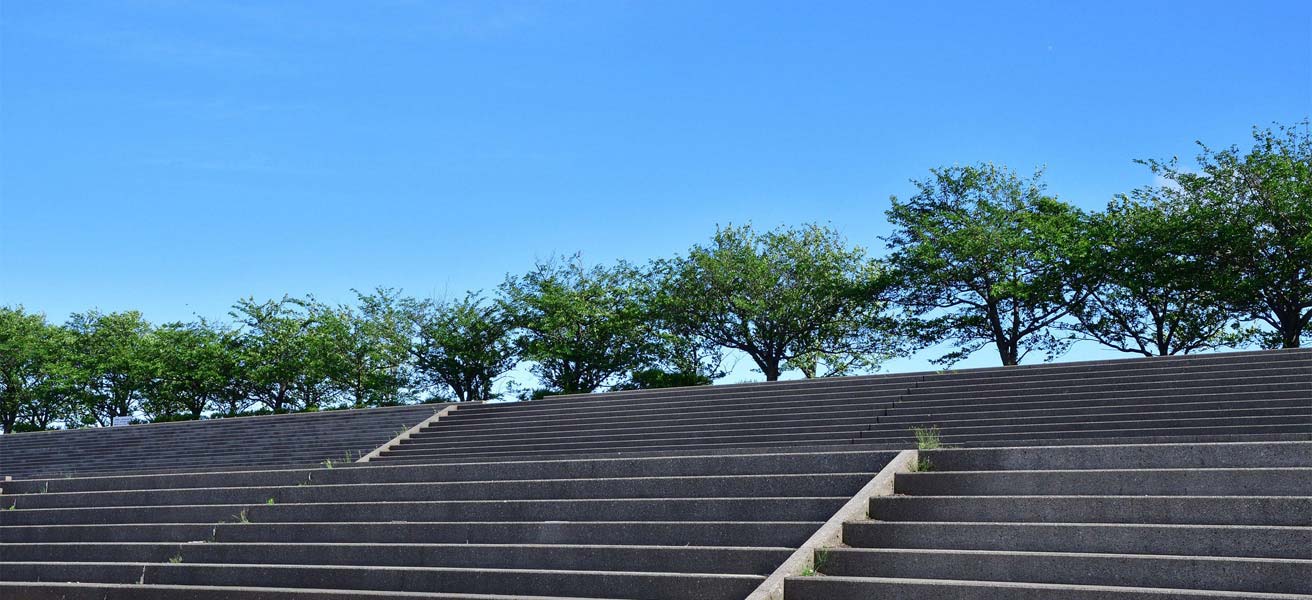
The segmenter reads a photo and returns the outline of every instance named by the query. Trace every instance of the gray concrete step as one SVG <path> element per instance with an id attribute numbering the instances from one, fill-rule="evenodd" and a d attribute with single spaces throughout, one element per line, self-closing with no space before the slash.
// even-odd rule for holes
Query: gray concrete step
<path id="1" fill-rule="evenodd" d="M 448 501 L 355 503 L 184 505 L 159 506 L 0 510 L 0 525 L 34 525 L 122 523 L 240 522 L 243 510 L 249 522 L 434 521 L 619 521 L 627 520 L 709 521 L 825 520 L 848 498 L 822 497 L 750 498 L 700 498 Z"/>
<path id="2" fill-rule="evenodd" d="M 819 521 L 447 521 L 443 522 L 370 523 L 357 522 L 212 524 L 208 523 L 0 526 L 0 538 L 8 543 L 185 542 L 277 543 L 292 540 L 303 543 L 582 544 L 692 546 L 797 547 L 821 525 Z"/>
<path id="3" fill-rule="evenodd" d="M 1012 552 L 960 550 L 837 548 L 829 550 L 821 572 L 837 576 L 939 579 L 1162 588 L 1302 594 L 1312 593 L 1312 560 L 1161 556 L 1080 553 Z"/>
<path id="4" fill-rule="evenodd" d="M 1226 394 L 1194 394 L 1182 396 L 1122 396 L 1094 399 L 1062 399 L 1034 402 L 987 404 L 952 404 L 926 409 L 903 406 L 898 406 L 882 411 L 881 422 L 894 422 L 915 420 L 927 415 L 935 415 L 947 418 L 968 418 L 972 415 L 997 417 L 1022 416 L 1047 413 L 1056 414 L 1096 414 L 1100 412 L 1115 412 L 1152 411 L 1156 407 L 1186 410 L 1193 408 L 1205 409 L 1209 407 L 1224 408 L 1298 407 L 1307 405 L 1307 395 L 1300 391 L 1279 392 L 1246 392 Z"/>
<path id="5" fill-rule="evenodd" d="M 574 544 L 566 545 L 517 544 L 353 543 L 74 543 L 21 544 L 0 543 L 0 554 L 5 562 L 109 562 L 243 564 L 445 567 L 595 571 L 627 571 L 661 573 L 701 573 L 768 574 L 792 553 L 792 548 L 768 547 L 666 546 Z"/>
<path id="6" fill-rule="evenodd" d="M 873 598 L 896 598 L 900 600 L 1050 600 L 1057 598 L 1064 600 L 1310 600 L 1312 596 L 1300 594 L 1283 594 L 1248 592 L 1225 592 L 1206 590 L 1191 590 L 1103 586 L 938 580 L 932 579 L 876 578 L 836 577 L 791 577 L 786 580 L 785 591 L 787 600 L 869 600 Z"/>
<path id="7" fill-rule="evenodd" d="M 888 496 L 871 498 L 869 514 L 872 519 L 891 521 L 1074 523 L 1195 524 L 1204 525 L 1312 526 L 1312 497 L 1238 496 L 1196 497 L 1136 496 Z"/>
<path id="8" fill-rule="evenodd" d="M 236 472 L 153 475 L 13 481 L 0 483 L 6 493 L 29 493 L 246 486 L 290 486 L 305 482 L 320 484 L 407 483 L 547 479 L 568 479 L 588 477 L 623 477 L 638 473 L 650 476 L 679 476 L 793 474 L 878 471 L 897 453 L 848 448 L 841 451 L 770 449 L 762 453 L 628 458 L 505 461 L 494 464 L 472 463 L 391 466 L 367 463 L 355 468 L 326 468 Z"/>
<path id="9" fill-rule="evenodd" d="M 1016 403 L 1070 399 L 1100 399 L 1124 397 L 1169 396 L 1266 392 L 1271 393 L 1293 392 L 1308 393 L 1308 378 L 1286 378 L 1282 382 L 1258 377 L 1247 380 L 1226 379 L 1220 380 L 1199 380 L 1180 385 L 1140 386 L 1135 385 L 1070 387 L 1049 389 L 1032 389 L 1020 387 L 999 393 L 965 395 L 953 392 L 935 393 L 925 393 L 899 398 L 897 407 L 927 407 L 957 405 Z"/>
<path id="10" fill-rule="evenodd" d="M 1153 469 L 974 472 L 963 471 L 927 472 L 899 474 L 895 482 L 895 493 L 919 496 L 1052 495 L 1137 495 L 1160 496 L 1312 496 L 1312 467 L 1287 467 L 1283 468 L 1203 469 Z"/>
<path id="11" fill-rule="evenodd" d="M 1221 525 L 1150 525 L 1047 523 L 905 522 L 864 520 L 844 523 L 843 541 L 847 546 L 871 548 L 908 548 L 1048 552 L 1089 552 L 1113 554 L 1143 554 L 1297 559 L 1312 560 L 1312 528 Z"/>
<path id="12" fill-rule="evenodd" d="M 358 591 L 258 587 L 186 586 L 127 584 L 29 582 L 0 582 L 0 597 L 30 600 L 174 600 L 181 598 L 192 600 L 453 600 L 572 600 L 559 596 L 494 595 L 408 592 Z"/>
<path id="13" fill-rule="evenodd" d="M 645 477 L 410 483 L 322 484 L 269 487 L 238 487 L 137 490 L 131 491 L 6 494 L 0 495 L 0 506 L 15 506 L 20 509 L 221 504 L 260 504 L 272 499 L 275 503 L 329 503 L 446 500 L 601 499 L 679 497 L 691 498 L 823 496 L 853 494 L 874 476 L 875 472 L 854 473 L 678 476 L 674 477 Z"/>
<path id="14" fill-rule="evenodd" d="M 12 581 L 71 581 L 101 583 L 145 583 L 169 585 L 208 585 L 281 587 L 362 590 L 448 592 L 517 595 L 534 595 L 549 591 L 557 595 L 591 597 L 612 597 L 654 600 L 742 598 L 765 578 L 755 575 L 633 573 L 624 572 L 408 567 L 353 567 L 349 566 L 113 563 L 36 563 L 10 562 L 2 564 L 6 579 Z"/>
<path id="15" fill-rule="evenodd" d="M 1073 445 L 1037 448 L 944 449 L 925 451 L 922 455 L 932 462 L 936 471 L 1037 470 L 1156 468 L 1241 468 L 1312 467 L 1312 442 L 1260 442 L 1256 443 L 1234 443 L 1088 446 Z"/>
<path id="16" fill-rule="evenodd" d="M 1299 363 L 1255 367 L 1249 366 L 1226 369 L 1205 369 L 1127 372 L 1118 371 L 1084 374 L 1074 379 L 1067 375 L 1051 375 L 982 382 L 956 382 L 929 378 L 908 392 L 912 399 L 923 395 L 952 394 L 961 397 L 971 397 L 1004 394 L 1020 390 L 1044 393 L 1104 389 L 1122 386 L 1156 387 L 1167 386 L 1196 386 L 1199 381 L 1233 381 L 1237 383 L 1267 381 L 1304 381 L 1312 369 L 1312 361 L 1305 365 Z"/>

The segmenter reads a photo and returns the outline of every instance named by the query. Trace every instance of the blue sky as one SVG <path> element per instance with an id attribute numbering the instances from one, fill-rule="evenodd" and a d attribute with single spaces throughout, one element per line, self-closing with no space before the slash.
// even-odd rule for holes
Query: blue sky
<path id="1" fill-rule="evenodd" d="M 1243 145 L 1252 125 L 1300 120 L 1312 112 L 1312 2 L 895 2 L 266 2 L 178 1 L 0 2 L 0 304 L 22 304 L 61 322 L 71 311 L 140 309 L 153 321 L 222 316 L 236 297 L 312 293 L 327 301 L 347 300 L 353 287 L 395 286 L 419 297 L 494 286 L 540 257 L 579 251 L 595 262 L 671 255 L 711 235 L 717 223 L 831 223 L 857 243 L 879 250 L 889 194 L 909 194 L 908 180 L 937 165 L 991 160 L 1025 171 L 1045 164 L 1051 192 L 1089 209 L 1152 178 L 1132 158 L 1194 155 L 1193 141 Z M 891 364 L 895 370 L 926 367 L 921 357 Z M 962 366 L 993 364 L 987 351 Z M 1103 356 L 1087 346 L 1070 358 Z M 731 378 L 749 379 L 744 365 Z"/>

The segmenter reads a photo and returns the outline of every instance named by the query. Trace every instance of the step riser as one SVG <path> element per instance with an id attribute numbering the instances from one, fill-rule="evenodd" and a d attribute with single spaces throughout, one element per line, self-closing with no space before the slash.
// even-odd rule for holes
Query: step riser
<path id="1" fill-rule="evenodd" d="M 1198 396 L 1214 394 L 1305 393 L 1310 389 L 1306 377 L 1279 383 L 1259 378 L 1253 382 L 1240 383 L 1231 381 L 1211 382 L 1199 382 L 1195 385 L 1184 386 L 1168 384 L 1155 387 L 1141 386 L 1108 386 L 1091 389 L 1073 388 L 1046 390 L 1031 390 L 1020 388 L 1006 393 L 969 395 L 948 393 L 938 394 L 923 393 L 901 399 L 896 403 L 899 408 L 924 408 L 937 406 L 958 405 L 1020 403 L 1036 401 L 1067 400 L 1083 399 L 1087 400 L 1131 397 Z"/>
<path id="2" fill-rule="evenodd" d="M 530 437 L 536 439 L 577 436 L 581 434 L 599 435 L 652 434 L 684 431 L 735 430 L 759 428 L 811 427 L 841 425 L 863 425 L 872 423 L 883 410 L 865 409 L 860 411 L 820 412 L 811 414 L 763 415 L 742 415 L 711 419 L 699 419 L 687 421 L 674 419 L 656 419 L 598 426 L 594 425 L 583 426 L 565 425 L 555 428 L 545 425 L 530 429 L 517 429 L 503 433 L 467 433 L 436 427 L 430 428 L 403 441 L 402 445 L 421 445 L 435 443 L 489 443 L 509 441 Z M 487 431 L 500 431 L 496 427 Z"/>
<path id="3" fill-rule="evenodd" d="M 1252 417 L 1306 417 L 1312 421 L 1312 407 L 1284 407 L 1228 410 L 1135 412 L 1125 413 L 1070 415 L 1064 414 L 1010 418 L 961 419 L 949 416 L 929 416 L 913 422 L 879 423 L 871 426 L 870 432 L 898 431 L 917 426 L 938 426 L 942 428 L 1023 426 L 1078 422 L 1093 425 L 1102 423 L 1144 421 L 1180 421 L 1190 419 L 1226 419 Z"/>
<path id="4" fill-rule="evenodd" d="M 241 588 L 210 586 L 176 586 L 86 583 L 75 584 L 57 583 L 12 583 L 0 582 L 0 597 L 28 600 L 175 600 L 182 598 L 189 600 L 383 600 L 391 598 L 406 598 L 410 600 L 470 600 L 470 596 L 459 594 L 434 594 L 398 596 L 383 592 L 363 592 L 258 588 Z M 544 600 L 540 597 L 521 596 L 482 596 L 483 600 Z"/>
<path id="5" fill-rule="evenodd" d="M 1049 552 L 1082 552 L 1120 554 L 1142 554 L 1301 559 L 1312 559 L 1312 529 L 1300 528 L 1224 527 L 1178 527 L 1166 526 L 938 523 L 850 522 L 843 526 L 843 543 L 851 547 Z"/>
<path id="6" fill-rule="evenodd" d="M 895 493 L 920 496 L 1043 495 L 1137 495 L 1172 496 L 1312 496 L 1312 468 L 1295 470 L 1160 471 L 1079 472 L 929 473 L 899 474 L 895 480 Z"/>
<path id="7" fill-rule="evenodd" d="M 1239 497 L 1198 498 L 1184 497 L 920 497 L 891 496 L 871 498 L 869 514 L 872 519 L 894 521 L 1061 523 L 1105 523 L 1303 526 L 1312 525 L 1312 497 L 1291 498 Z"/>
<path id="8" fill-rule="evenodd" d="M 845 578 L 841 577 L 788 578 L 784 588 L 787 600 L 870 600 L 876 598 L 895 598 L 899 600 L 1052 600 L 1058 598 L 1062 600 L 1271 600 L 1273 596 L 1262 594 L 1236 592 L 1224 594 L 1204 591 L 1088 588 L 1033 585 L 979 584 L 964 582 L 936 582 Z"/>
<path id="9" fill-rule="evenodd" d="M 495 594 L 539 594 L 547 591 L 566 596 L 597 596 L 606 590 L 635 590 L 643 598 L 658 600 L 697 597 L 731 598 L 745 596 L 762 580 L 756 576 L 695 576 L 613 573 L 575 573 L 555 571 L 505 571 L 452 569 L 308 567 L 189 565 L 185 564 L 141 565 L 82 563 L 10 563 L 4 565 L 7 579 L 18 580 L 79 581 L 105 583 L 155 583 L 169 585 L 229 585 L 335 589 L 413 590 Z"/>
<path id="10" fill-rule="evenodd" d="M 466 447 L 402 447 L 385 451 L 381 458 L 400 458 L 510 455 L 514 453 L 527 454 L 549 451 L 615 451 L 682 446 L 690 448 L 719 447 L 731 448 L 738 445 L 833 442 L 849 440 L 860 443 L 894 443 L 915 440 L 914 433 L 908 428 L 904 430 L 872 431 L 862 430 L 814 434 L 711 435 L 676 437 L 653 437 L 636 440 L 554 442 Z M 1300 433 L 1312 431 L 1312 414 L 1305 416 L 1228 418 L 1094 422 L 1074 422 L 1016 426 L 958 427 L 941 429 L 941 438 L 947 442 L 985 441 L 999 439 L 1023 439 L 1060 433 L 1062 437 L 1072 438 L 1092 436 L 1105 437 L 1109 431 L 1130 432 L 1125 435 L 1156 436 L 1175 429 L 1189 430 L 1198 435 L 1231 433 L 1233 427 L 1249 428 L 1245 433 Z"/>
<path id="11" fill-rule="evenodd" d="M 567 479 L 597 477 L 627 477 L 637 473 L 651 477 L 674 476 L 792 474 L 878 471 L 897 453 L 893 452 L 851 450 L 846 452 L 821 452 L 791 453 L 776 451 L 766 454 L 730 456 L 699 456 L 666 458 L 503 462 L 492 467 L 482 464 L 463 464 L 420 466 L 366 466 L 350 468 L 235 473 L 84 479 L 55 479 L 40 481 L 17 481 L 3 483 L 6 493 L 67 492 L 115 490 L 250 486 L 292 486 L 308 480 L 316 484 L 407 483 L 542 479 Z"/>
<path id="12" fill-rule="evenodd" d="M 1013 404 L 946 406 L 929 410 L 910 408 L 892 408 L 885 411 L 882 420 L 891 422 L 904 419 L 914 419 L 924 415 L 939 415 L 952 418 L 968 418 L 972 415 L 1004 417 L 1011 415 L 1022 416 L 1051 411 L 1097 413 L 1102 410 L 1136 410 L 1152 411 L 1156 407 L 1165 407 L 1170 410 L 1191 408 L 1196 406 L 1202 409 L 1209 407 L 1230 408 L 1295 407 L 1306 406 L 1307 396 L 1301 392 L 1293 392 L 1277 394 L 1266 392 L 1255 393 L 1181 396 L 1177 397 L 1129 397 L 1094 400 L 1062 400 L 1047 402 L 1028 402 Z"/>
<path id="13" fill-rule="evenodd" d="M 981 581 L 1014 581 L 1036 583 L 1288 593 L 1300 594 L 1312 591 L 1312 563 L 1269 559 L 1198 559 L 1192 558 L 1085 555 L 1075 556 L 1033 554 L 971 553 L 853 549 L 835 549 L 830 551 L 822 571 L 828 575 L 925 579 L 951 579 Z"/>
<path id="14" fill-rule="evenodd" d="M 599 396 L 587 402 L 556 403 L 552 400 L 486 404 L 457 411 L 451 415 L 452 419 L 460 422 L 489 421 L 510 417 L 552 418 L 561 416 L 603 414 L 610 412 L 634 413 L 655 412 L 674 412 L 699 409 L 706 406 L 727 407 L 766 405 L 788 402 L 800 403 L 849 400 L 854 401 L 884 399 L 888 401 L 902 396 L 910 389 L 908 385 L 853 385 L 826 389 L 806 389 L 784 392 L 743 392 L 731 396 L 706 394 L 706 387 L 691 395 L 676 400 L 640 402 L 617 400 L 612 397 Z"/>
<path id="15" fill-rule="evenodd" d="M 574 544 L 768 547 L 797 547 L 822 524 L 817 521 L 755 522 L 577 522 L 310 523 L 193 524 L 95 525 L 33 526 L 0 528 L 0 539 L 13 543 L 168 542 L 181 543 L 212 540 L 222 543 L 276 543 L 294 541 L 301 543 L 397 543 Z"/>
<path id="16" fill-rule="evenodd" d="M 443 567 L 699 573 L 767 574 L 792 552 L 787 549 L 741 549 L 617 546 L 513 546 L 421 545 L 402 546 L 383 544 L 366 546 L 293 544 L 211 544 L 138 544 L 0 545 L 0 551 L 6 562 L 149 562 L 162 563 L 179 558 L 181 563 Z"/>
<path id="17" fill-rule="evenodd" d="M 1076 469 L 1189 468 L 1249 468 L 1312 467 L 1312 443 L 1302 442 L 1280 443 L 1185 445 L 1128 445 L 1087 448 L 1027 448 L 959 450 L 947 449 L 928 451 L 924 453 L 938 471 L 1043 470 Z"/>
<path id="18" fill-rule="evenodd" d="M 239 522 L 239 511 L 246 510 L 250 522 L 331 522 L 366 520 L 372 522 L 403 521 L 611 521 L 634 520 L 689 521 L 737 521 L 824 520 L 831 515 L 846 498 L 792 499 L 733 498 L 725 499 L 593 500 L 548 500 L 469 502 L 402 502 L 379 504 L 263 505 L 247 506 L 233 505 L 123 508 L 0 510 L 0 525 L 92 524 L 106 523 Z"/>
<path id="19" fill-rule="evenodd" d="M 735 477 L 579 480 L 416 485 L 412 484 L 337 486 L 312 486 L 233 489 L 229 488 L 113 493 L 0 495 L 0 506 L 16 506 L 21 509 L 216 504 L 261 504 L 272 498 L 279 503 L 326 503 L 455 500 L 593 499 L 682 497 L 689 498 L 825 496 L 853 493 L 875 476 L 870 473 L 854 475 L 826 475 Z"/>
<path id="20" fill-rule="evenodd" d="M 687 417 L 713 415 L 718 413 L 774 411 L 784 413 L 796 407 L 823 406 L 857 408 L 888 405 L 900 398 L 901 394 L 853 394 L 845 396 L 828 396 L 812 397 L 797 395 L 765 400 L 745 400 L 734 404 L 702 400 L 681 407 L 623 408 L 607 408 L 603 406 L 589 410 L 562 410 L 546 412 L 526 410 L 529 404 L 510 404 L 504 412 L 472 415 L 465 411 L 458 411 L 439 421 L 433 426 L 452 429 L 508 427 L 539 424 L 547 421 L 567 424 L 655 418 L 672 415 Z"/>
<path id="21" fill-rule="evenodd" d="M 1201 381 L 1215 382 L 1274 381 L 1304 381 L 1312 369 L 1299 364 L 1272 368 L 1223 370 L 1201 369 L 1162 373 L 1140 374 L 1111 373 L 1073 378 L 1066 376 L 990 383 L 962 384 L 940 382 L 931 379 L 915 387 L 908 395 L 915 397 L 924 394 L 954 394 L 962 396 L 991 395 L 1015 390 L 1019 387 L 1036 391 L 1049 390 L 1059 392 L 1067 390 L 1099 389 L 1112 386 L 1135 386 L 1156 387 L 1163 384 L 1192 386 Z"/>

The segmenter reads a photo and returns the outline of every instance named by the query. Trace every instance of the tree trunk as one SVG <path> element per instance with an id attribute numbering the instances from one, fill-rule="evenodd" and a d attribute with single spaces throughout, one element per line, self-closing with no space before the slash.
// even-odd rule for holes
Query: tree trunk
<path id="1" fill-rule="evenodd" d="M 1018 348 L 1016 343 L 1007 341 L 999 340 L 996 343 L 1001 361 L 1003 366 L 1014 366 L 1018 365 Z"/>

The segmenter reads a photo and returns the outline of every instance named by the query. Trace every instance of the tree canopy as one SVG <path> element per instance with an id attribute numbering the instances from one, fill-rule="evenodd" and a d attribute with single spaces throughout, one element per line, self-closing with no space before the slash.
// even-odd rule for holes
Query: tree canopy
<path id="1" fill-rule="evenodd" d="M 908 331 L 925 343 L 945 341 L 958 346 L 936 360 L 950 364 L 992 343 L 1004 365 L 1016 365 L 1031 351 L 1051 357 L 1062 353 L 1070 342 L 1050 328 L 1069 313 L 1071 304 L 1081 301 L 1089 289 L 1088 275 L 1075 268 L 1075 258 L 1085 251 L 1085 218 L 1080 210 L 1046 193 L 1041 172 L 1027 178 L 1001 166 L 986 164 L 933 169 L 930 177 L 913 181 L 919 192 L 905 202 L 893 196 L 887 216 L 895 230 L 886 240 L 895 283 L 894 301 L 908 314 Z"/>
<path id="2" fill-rule="evenodd" d="M 694 245 L 686 255 L 657 264 L 664 287 L 662 313 L 683 330 L 714 345 L 741 351 L 751 358 L 768 381 L 777 380 L 786 369 L 800 369 L 807 377 L 838 374 L 873 366 L 889 349 L 880 345 L 885 338 L 882 267 L 858 247 L 849 246 L 835 230 L 816 225 L 759 232 L 750 225 L 720 227 L 708 245 Z"/>

